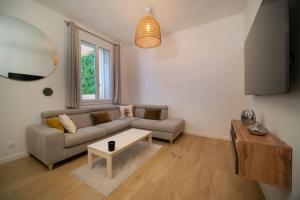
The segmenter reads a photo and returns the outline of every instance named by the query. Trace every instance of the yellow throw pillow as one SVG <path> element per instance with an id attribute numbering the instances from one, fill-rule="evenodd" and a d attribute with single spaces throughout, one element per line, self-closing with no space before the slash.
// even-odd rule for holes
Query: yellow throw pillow
<path id="1" fill-rule="evenodd" d="M 50 118 L 46 119 L 46 120 L 50 127 L 58 129 L 64 132 L 65 128 L 64 127 L 61 123 L 59 117 L 52 117 L 54 118 Z"/>

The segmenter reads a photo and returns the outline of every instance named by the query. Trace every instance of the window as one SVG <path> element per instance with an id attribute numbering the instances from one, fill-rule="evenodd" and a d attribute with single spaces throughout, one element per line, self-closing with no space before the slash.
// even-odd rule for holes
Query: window
<path id="1" fill-rule="evenodd" d="M 110 57 L 110 51 L 109 51 L 106 49 L 99 49 L 99 57 L 103 58 L 99 60 L 101 60 L 101 63 L 98 64 L 101 64 L 100 71 L 100 92 L 99 90 L 100 95 L 100 99 L 110 99 L 112 98 L 111 91 L 111 76 Z"/>
<path id="2" fill-rule="evenodd" d="M 91 104 L 105 102 L 112 102 L 112 74 L 112 58 L 113 46 L 100 39 L 96 38 L 81 32 L 80 35 L 80 58 L 81 68 L 80 72 L 81 88 L 81 100 L 82 104 Z"/>
<path id="3" fill-rule="evenodd" d="M 95 46 L 83 41 L 81 41 L 81 87 L 82 93 L 81 91 L 82 96 L 82 100 L 95 100 L 96 98 L 96 74 L 95 51 Z"/>

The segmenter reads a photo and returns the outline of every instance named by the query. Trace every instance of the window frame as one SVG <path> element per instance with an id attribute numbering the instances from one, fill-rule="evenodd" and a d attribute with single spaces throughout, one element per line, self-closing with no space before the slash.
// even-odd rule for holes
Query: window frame
<path id="1" fill-rule="evenodd" d="M 80 66 L 79 64 L 80 69 L 78 71 L 78 77 L 80 88 L 80 105 L 83 106 L 102 104 L 112 103 L 114 83 L 114 53 L 114 49 L 113 45 L 90 34 L 83 31 L 79 31 L 79 60 Z M 95 46 L 95 77 L 96 75 L 95 81 L 95 85 L 96 89 L 95 94 L 96 99 L 82 99 L 82 91 L 81 70 L 81 42 L 83 41 L 91 45 Z M 110 53 L 110 94 L 111 98 L 107 99 L 100 99 L 100 65 L 99 63 L 100 57 L 99 53 L 101 48 L 109 51 Z"/>

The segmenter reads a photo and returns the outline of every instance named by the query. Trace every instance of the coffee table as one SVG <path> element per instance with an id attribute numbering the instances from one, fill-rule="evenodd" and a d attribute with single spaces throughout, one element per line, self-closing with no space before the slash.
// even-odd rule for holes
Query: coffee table
<path id="1" fill-rule="evenodd" d="M 101 157 L 106 159 L 106 175 L 108 178 L 112 178 L 112 157 L 123 151 L 138 142 L 147 138 L 150 145 L 152 144 L 152 132 L 150 131 L 140 129 L 136 129 L 132 128 L 132 129 L 127 130 L 120 133 L 104 139 L 95 143 L 88 145 L 88 164 L 91 169 L 92 167 L 93 156 L 96 156 Z M 110 152 L 109 150 L 108 152 L 108 141 L 115 141 L 115 150 Z"/>

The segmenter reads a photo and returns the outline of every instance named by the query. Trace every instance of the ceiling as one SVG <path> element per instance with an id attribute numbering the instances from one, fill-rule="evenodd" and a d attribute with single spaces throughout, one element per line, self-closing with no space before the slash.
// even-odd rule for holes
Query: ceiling
<path id="1" fill-rule="evenodd" d="M 33 0 L 65 16 L 74 20 L 90 29 L 100 33 L 110 39 L 121 43 L 125 45 L 129 45 L 133 44 L 134 40 L 135 29 L 140 19 L 145 14 L 144 7 L 149 4 L 152 8 L 154 16 L 159 20 L 163 35 L 167 35 L 185 29 L 212 21 L 244 11 L 245 0 Z"/>

